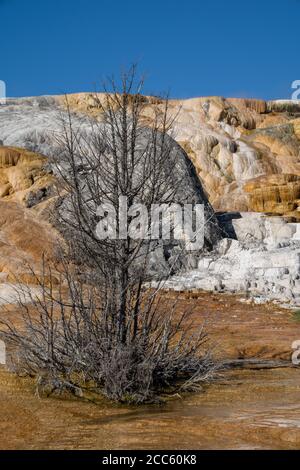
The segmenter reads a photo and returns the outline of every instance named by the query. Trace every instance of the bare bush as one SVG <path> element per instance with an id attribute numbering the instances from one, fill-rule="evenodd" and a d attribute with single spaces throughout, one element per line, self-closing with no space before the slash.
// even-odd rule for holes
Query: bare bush
<path id="1" fill-rule="evenodd" d="M 97 288 L 84 285 L 78 280 L 73 267 L 65 265 L 60 275 L 58 287 L 50 267 L 40 278 L 35 278 L 40 288 L 40 295 L 33 294 L 29 287 L 18 289 L 18 306 L 21 307 L 22 325 L 17 327 L 10 321 L 1 319 L 1 335 L 13 351 L 13 367 L 19 373 L 36 377 L 38 390 L 50 393 L 57 391 L 68 391 L 81 395 L 88 391 L 102 394 L 116 401 L 132 401 L 138 403 L 154 399 L 158 393 L 182 390 L 195 390 L 204 382 L 212 377 L 216 367 L 211 357 L 207 344 L 207 337 L 202 327 L 194 330 L 189 320 L 190 311 L 180 313 L 176 312 L 176 302 L 164 300 L 156 291 L 143 290 L 138 315 L 138 326 L 135 325 L 133 311 L 127 325 L 127 338 L 125 342 L 120 340 L 108 296 L 104 299 L 100 298 Z"/>

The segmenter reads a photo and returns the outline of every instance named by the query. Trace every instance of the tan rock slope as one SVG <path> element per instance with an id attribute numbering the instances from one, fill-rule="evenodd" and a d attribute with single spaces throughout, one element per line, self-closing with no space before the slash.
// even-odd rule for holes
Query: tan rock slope
<path id="1" fill-rule="evenodd" d="M 11 147 L 0 147 L 0 199 L 11 201 L 18 201 L 29 207 L 34 204 L 34 199 L 44 196 L 49 193 L 54 182 L 54 177 L 44 167 L 47 162 L 47 158 L 39 154 L 22 149 Z"/>
<path id="2" fill-rule="evenodd" d="M 173 131 L 174 137 L 186 151 L 193 162 L 214 208 L 218 210 L 251 210 L 266 211 L 277 214 L 288 214 L 298 218 L 299 214 L 297 210 L 298 189 L 296 176 L 300 176 L 300 103 L 285 101 L 277 101 L 267 102 L 262 100 L 213 97 L 206 97 L 183 100 L 170 100 L 170 117 L 177 116 Z M 72 110 L 96 116 L 100 114 L 98 99 L 103 103 L 104 95 L 81 94 L 69 95 L 68 99 Z M 143 97 L 145 104 L 144 112 L 146 121 L 153 118 L 154 113 L 160 110 L 164 105 L 163 101 L 153 97 Z M 266 191 L 259 191 L 261 182 Z M 58 99 L 63 103 L 63 98 Z M 272 175 L 283 175 L 278 177 Z"/>

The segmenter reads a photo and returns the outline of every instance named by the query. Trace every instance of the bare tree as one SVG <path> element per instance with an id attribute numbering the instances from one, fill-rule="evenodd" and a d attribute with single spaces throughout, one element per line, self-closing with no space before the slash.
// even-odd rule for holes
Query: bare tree
<path id="1" fill-rule="evenodd" d="M 54 271 L 49 267 L 43 266 L 43 276 L 37 278 L 42 296 L 29 295 L 31 300 L 30 307 L 20 296 L 19 303 L 22 308 L 25 331 L 21 332 L 10 323 L 4 321 L 3 335 L 17 348 L 20 369 L 41 377 L 39 384 L 48 384 L 51 390 L 66 388 L 75 391 L 89 388 L 121 401 L 130 400 L 140 402 L 151 399 L 157 391 L 167 387 L 193 388 L 213 374 L 214 365 L 204 345 L 207 339 L 202 329 L 195 332 L 187 322 L 188 312 L 178 314 L 176 303 L 163 301 L 160 291 L 162 277 L 166 277 L 174 264 L 185 253 L 180 244 L 178 253 L 166 272 L 157 268 L 159 257 L 165 248 L 162 242 L 150 238 L 151 218 L 141 221 L 138 213 L 129 212 L 135 203 L 142 204 L 150 215 L 153 205 L 168 204 L 199 203 L 205 200 L 199 185 L 196 192 L 192 165 L 184 157 L 178 158 L 178 144 L 169 136 L 174 118 L 170 118 L 168 100 L 162 100 L 149 122 L 145 116 L 147 101 L 142 95 L 143 81 L 136 78 L 135 67 L 122 75 L 120 92 L 115 80 L 110 81 L 104 95 L 95 95 L 100 114 L 100 119 L 84 120 L 81 126 L 75 125 L 72 113 L 66 100 L 67 113 L 61 115 L 61 132 L 56 135 L 56 148 L 53 162 L 58 176 L 61 198 L 57 207 L 54 221 L 64 235 L 66 246 L 61 252 L 59 265 Z M 114 208 L 115 221 L 107 225 L 107 238 L 99 237 L 96 228 L 105 211 L 99 212 L 99 207 Z M 126 227 L 132 223 L 143 231 L 143 237 L 133 239 Z M 152 279 L 156 268 L 157 287 L 148 289 L 146 283 Z M 124 220 L 121 206 L 126 199 L 129 220 Z M 207 219 L 212 223 L 213 213 L 208 203 L 205 207 Z M 52 280 L 59 278 L 58 287 Z"/>

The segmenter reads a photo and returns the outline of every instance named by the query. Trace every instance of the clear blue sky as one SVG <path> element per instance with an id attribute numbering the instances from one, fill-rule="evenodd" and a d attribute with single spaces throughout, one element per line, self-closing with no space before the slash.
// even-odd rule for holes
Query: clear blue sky
<path id="1" fill-rule="evenodd" d="M 147 93 L 157 93 L 169 90 L 172 97 L 184 97 L 216 95 L 267 98 L 289 98 L 291 93 L 290 85 L 292 81 L 300 78 L 300 0 L 256 0 L 245 2 L 240 0 L 32 0 L 0 0 L 0 79 L 6 82 L 8 96 L 22 96 L 84 91 L 99 89 L 102 78 L 133 62 L 139 62 L 140 68 L 147 76 Z"/>

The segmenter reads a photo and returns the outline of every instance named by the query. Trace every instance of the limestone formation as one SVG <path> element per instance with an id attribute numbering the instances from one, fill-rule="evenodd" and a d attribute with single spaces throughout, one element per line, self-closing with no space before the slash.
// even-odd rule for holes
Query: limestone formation
<path id="1" fill-rule="evenodd" d="M 34 206 L 51 194 L 54 181 L 54 177 L 49 172 L 46 167 L 47 159 L 42 155 L 19 148 L 2 146 L 0 149 L 0 198 L 9 201 L 17 201 L 22 203 L 28 207 Z"/>
<path id="2" fill-rule="evenodd" d="M 47 159 L 60 151 L 57 147 L 56 133 L 61 132 L 61 118 L 68 118 L 63 108 L 59 108 L 58 104 L 53 105 L 52 98 L 49 102 L 40 98 L 35 101 L 23 100 L 10 102 L 7 107 L 0 109 L 0 134 L 6 147 L 2 147 L 3 184 L 0 188 L 0 194 L 4 200 L 13 200 L 21 202 L 28 208 L 32 208 L 38 213 L 44 212 L 45 206 L 56 195 L 52 188 L 56 177 L 51 173 L 57 171 L 57 165 L 51 165 L 51 157 L 47 165 Z M 187 203 L 204 204 L 205 219 L 204 234 L 204 249 L 211 249 L 221 237 L 220 230 L 212 208 L 203 189 L 191 162 L 185 152 L 171 137 L 168 137 L 171 150 L 169 154 L 169 161 L 166 161 L 163 170 L 171 183 L 170 175 L 172 175 L 172 186 L 169 190 L 176 188 L 175 201 L 180 204 Z M 171 267 L 196 265 L 195 253 L 179 256 L 175 256 L 180 245 L 184 253 L 184 245 L 179 242 L 174 243 L 166 242 L 155 251 L 156 255 L 153 260 L 154 268 L 159 274 L 168 273 Z M 85 138 L 90 133 L 93 138 L 93 121 L 85 115 L 79 116 L 74 113 L 72 117 L 74 131 L 81 129 Z M 137 146 L 142 155 L 147 146 L 147 135 L 149 131 L 145 128 L 139 134 Z M 57 163 L 61 167 L 60 171 L 69 171 L 68 163 L 58 159 Z M 106 123 L 99 123 L 100 128 L 105 130 Z M 78 162 L 78 169 L 79 178 L 82 165 Z M 23 151 L 14 146 L 27 148 Z M 159 147 L 159 137 L 156 143 Z M 65 205 L 61 205 L 62 211 Z M 177 261 L 175 265 L 174 256 Z"/>
<path id="3" fill-rule="evenodd" d="M 215 250 L 209 254 L 200 258 L 197 269 L 180 275 L 174 276 L 166 283 L 166 287 L 178 290 L 206 290 L 214 292 L 228 292 L 241 294 L 255 301 L 275 301 L 292 305 L 299 305 L 300 301 L 300 234 L 299 225 L 295 223 L 288 223 L 281 217 L 268 217 L 263 214 L 246 212 L 239 214 L 232 214 L 232 218 L 227 217 L 226 224 L 232 224 L 236 238 L 225 238 L 221 240 Z"/>
<path id="4" fill-rule="evenodd" d="M 199 257 L 197 269 L 177 275 L 168 281 L 168 285 L 177 289 L 201 289 L 245 293 L 251 298 L 300 304 L 300 298 L 300 230 L 298 224 L 300 209 L 300 102 L 278 101 L 267 102 L 259 100 L 213 97 L 204 97 L 185 100 L 171 100 L 169 104 L 170 118 L 176 117 L 171 133 L 193 163 L 200 181 L 196 186 L 204 188 L 206 194 L 199 192 L 206 204 L 208 199 L 215 209 L 223 212 L 217 216 L 225 238 L 216 244 L 220 237 L 210 232 L 214 241 L 211 252 Z M 8 221 L 22 220 L 27 227 L 29 222 L 35 230 L 26 232 L 25 240 L 30 236 L 39 236 L 39 240 L 49 240 L 41 215 L 45 213 L 53 195 L 52 190 L 54 178 L 45 158 L 52 156 L 55 133 L 59 130 L 58 113 L 64 113 L 65 104 L 62 97 L 41 97 L 9 100 L 6 105 L 0 108 L 0 203 L 5 215 L 9 209 Z M 18 270 L 20 258 L 33 260 L 32 246 L 38 258 L 41 254 L 30 237 L 30 243 L 23 241 L 22 227 L 14 222 L 10 225 L 1 224 L 1 271 L 6 278 L 10 271 Z M 73 113 L 75 125 L 84 125 L 87 114 L 101 121 L 101 110 L 99 100 L 104 103 L 101 93 L 97 98 L 92 94 L 83 93 L 69 96 L 69 104 Z M 164 106 L 163 99 L 143 96 L 145 127 Z M 185 153 L 179 149 L 181 159 Z M 18 242 L 17 250 L 15 244 L 15 238 Z"/>
<path id="5" fill-rule="evenodd" d="M 295 175 L 300 175 L 299 152 L 300 148 L 299 133 L 299 123 L 300 103 L 292 101 L 276 101 L 268 102 L 261 100 L 213 97 L 207 97 L 182 100 L 171 100 L 169 104 L 170 116 L 177 116 L 173 131 L 174 137 L 186 151 L 194 165 L 211 202 L 215 209 L 222 210 L 253 210 L 248 193 L 244 188 L 245 183 L 255 178 L 266 175 L 275 175 L 283 173 Z M 100 112 L 96 99 L 90 94 L 76 94 L 69 97 L 71 109 L 97 116 Z M 151 120 L 155 114 L 163 105 L 162 101 L 145 96 L 144 108 L 145 122 Z M 103 95 L 99 94 L 99 99 L 103 102 Z"/>
<path id="6" fill-rule="evenodd" d="M 271 213 L 281 215 L 289 216 L 297 220 L 300 219 L 300 175 L 286 174 L 277 174 L 273 175 L 267 175 L 256 178 L 247 182 L 244 187 L 245 191 L 249 194 L 249 208 L 254 211 Z"/>
<path id="7" fill-rule="evenodd" d="M 283 174 L 300 175 L 299 153 L 300 149 L 300 103 L 295 101 L 276 101 L 268 102 L 261 100 L 213 97 L 205 97 L 183 100 L 171 100 L 169 104 L 169 115 L 176 118 L 171 134 L 184 149 L 193 163 L 209 199 L 215 209 L 225 211 L 240 210 L 244 211 L 253 210 L 252 199 L 245 187 L 248 181 L 263 176 Z M 32 151 L 38 151 L 47 156 L 51 154 L 51 147 L 44 137 L 45 132 L 51 134 L 57 130 L 58 113 L 65 108 L 65 97 L 43 97 L 8 100 L 7 105 L 0 108 L 0 138 L 4 145 L 23 147 Z M 101 119 L 101 110 L 98 102 L 105 104 L 103 94 L 80 93 L 68 96 L 69 107 L 77 114 L 78 122 L 85 113 Z M 151 121 L 156 112 L 162 110 L 164 103 L 160 98 L 143 96 L 145 126 Z M 8 187 L 2 187 L 0 194 L 7 194 Z M 278 214 L 277 206 L 273 213 Z M 286 212 L 291 212 L 289 205 Z"/>

